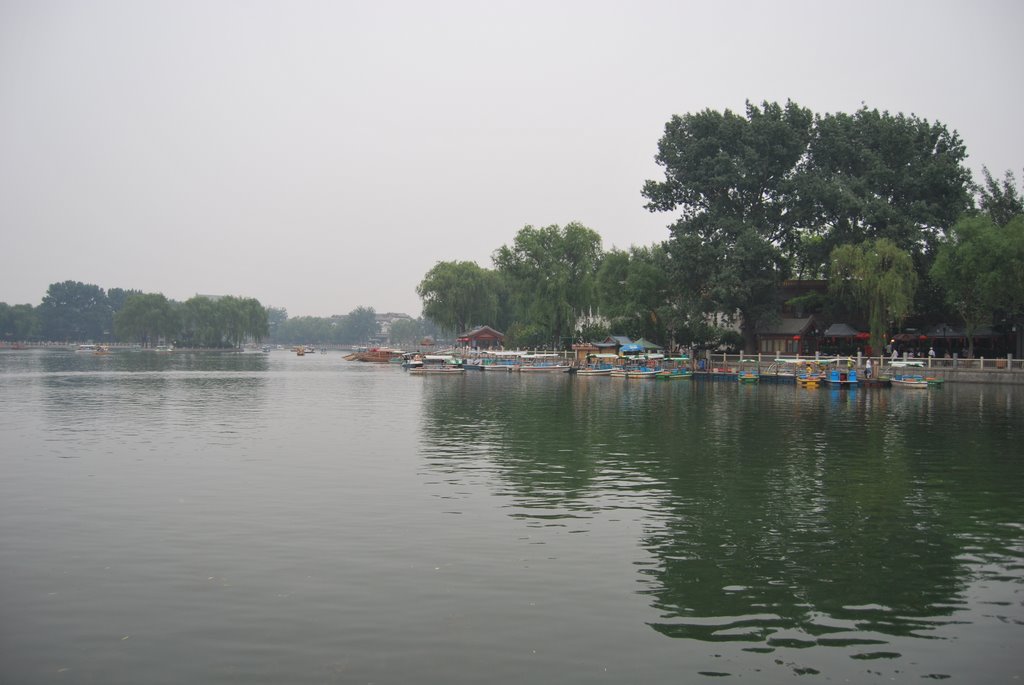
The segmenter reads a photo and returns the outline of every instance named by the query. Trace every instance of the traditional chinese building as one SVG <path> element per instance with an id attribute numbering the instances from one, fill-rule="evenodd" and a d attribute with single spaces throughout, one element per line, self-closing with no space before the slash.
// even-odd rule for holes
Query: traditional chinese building
<path id="1" fill-rule="evenodd" d="M 459 335 L 456 341 L 461 344 L 476 349 L 498 349 L 502 348 L 504 339 L 504 334 L 488 326 L 480 326 Z"/>

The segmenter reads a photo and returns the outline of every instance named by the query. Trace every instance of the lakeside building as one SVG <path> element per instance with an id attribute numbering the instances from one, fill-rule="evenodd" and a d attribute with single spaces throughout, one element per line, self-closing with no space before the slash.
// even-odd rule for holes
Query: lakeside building
<path id="1" fill-rule="evenodd" d="M 488 326 L 482 325 L 461 334 L 456 338 L 458 343 L 474 349 L 501 349 L 506 335 Z"/>

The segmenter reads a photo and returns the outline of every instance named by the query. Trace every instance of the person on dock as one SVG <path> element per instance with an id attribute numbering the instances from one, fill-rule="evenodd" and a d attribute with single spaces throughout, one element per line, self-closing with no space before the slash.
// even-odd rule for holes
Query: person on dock
<path id="1" fill-rule="evenodd" d="M 870 379 L 872 375 L 872 362 L 870 358 L 867 358 L 865 365 L 865 378 Z"/>

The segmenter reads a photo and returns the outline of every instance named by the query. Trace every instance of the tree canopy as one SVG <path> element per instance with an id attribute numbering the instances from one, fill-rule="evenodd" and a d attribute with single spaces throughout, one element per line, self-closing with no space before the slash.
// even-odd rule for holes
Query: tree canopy
<path id="1" fill-rule="evenodd" d="M 466 331 L 474 324 L 494 323 L 498 311 L 499 279 L 494 272 L 467 261 L 438 262 L 425 276 L 415 290 L 423 301 L 423 314 L 449 333 L 457 334 Z"/>
<path id="2" fill-rule="evenodd" d="M 780 282 L 789 274 L 789 259 L 798 244 L 798 214 L 793 211 L 797 166 L 806 153 L 812 134 L 813 114 L 789 101 L 785 106 L 765 102 L 761 107 L 748 103 L 744 115 L 710 110 L 670 118 L 658 146 L 657 163 L 664 168 L 665 181 L 646 181 L 643 190 L 649 211 L 680 211 L 680 219 L 670 227 L 669 251 L 676 262 L 687 267 L 676 270 L 676 288 L 692 293 L 701 313 L 738 314 L 747 349 L 753 350 L 756 325 L 774 317 L 777 306 L 774 296 Z"/>
<path id="3" fill-rule="evenodd" d="M 517 233 L 512 245 L 501 246 L 493 255 L 494 264 L 508 290 L 511 308 L 517 321 L 530 323 L 531 337 L 543 336 L 548 343 L 561 347 L 566 337 L 571 338 L 579 316 L 596 306 L 595 278 L 602 254 L 600 235 L 579 223 L 570 223 L 562 227 L 552 225 L 540 228 L 527 225 Z"/>
<path id="4" fill-rule="evenodd" d="M 918 280 L 911 257 L 888 238 L 881 238 L 856 245 L 840 245 L 833 250 L 830 271 L 830 292 L 852 301 L 867 311 L 870 333 L 870 344 L 876 350 L 882 349 L 885 333 L 889 330 L 890 325 L 903 319 L 911 310 Z"/>
<path id="5" fill-rule="evenodd" d="M 1017 313 L 1024 304 L 1024 214 L 1019 213 L 1002 227 L 989 215 L 978 215 L 965 218 L 954 226 L 949 239 L 940 249 L 930 274 L 945 290 L 947 303 L 963 321 L 969 342 L 968 353 L 973 356 L 973 335 L 980 325 L 991 321 L 994 310 Z"/>

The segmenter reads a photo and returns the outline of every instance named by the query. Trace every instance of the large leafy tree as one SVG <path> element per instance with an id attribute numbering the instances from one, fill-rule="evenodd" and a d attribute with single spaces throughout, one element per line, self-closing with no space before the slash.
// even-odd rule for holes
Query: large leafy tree
<path id="1" fill-rule="evenodd" d="M 804 256 L 812 270 L 816 264 L 825 274 L 833 248 L 885 238 L 913 257 L 919 277 L 924 278 L 942 236 L 972 204 L 970 171 L 965 165 L 967 151 L 958 134 L 941 123 L 864 107 L 852 114 L 840 113 L 817 116 L 807 156 L 798 179 L 799 206 L 804 229 L 821 240 L 804 242 L 808 252 Z"/>
<path id="2" fill-rule="evenodd" d="M 643 190 L 650 211 L 682 211 L 679 219 L 671 228 L 668 250 L 677 268 L 673 270 L 675 283 L 706 316 L 718 312 L 730 316 L 738 313 L 746 350 L 753 351 L 757 326 L 775 317 L 777 287 L 786 276 L 799 243 L 798 216 L 793 210 L 793 194 L 797 167 L 806 152 L 812 133 L 813 113 L 789 101 L 785 106 L 766 102 L 760 107 L 747 102 L 745 114 L 709 110 L 673 117 L 666 125 L 655 160 L 665 171 L 665 181 L 646 181 Z"/>
<path id="3" fill-rule="evenodd" d="M 468 261 L 437 262 L 415 289 L 423 302 L 423 315 L 451 334 L 467 331 L 473 324 L 492 324 L 496 323 L 500 284 L 495 272 Z"/>
<path id="4" fill-rule="evenodd" d="M 98 286 L 70 280 L 51 284 L 38 309 L 43 337 L 50 340 L 102 340 L 108 336 L 112 327 L 112 319 L 110 307 L 105 291 Z"/>
<path id="5" fill-rule="evenodd" d="M 854 245 L 841 245 L 833 250 L 830 267 L 830 292 L 840 298 L 851 302 L 867 312 L 870 332 L 870 344 L 875 349 L 881 349 L 884 344 L 884 336 L 888 326 L 904 318 L 911 310 L 918 279 L 911 256 L 887 237 Z"/>
<path id="6" fill-rule="evenodd" d="M 973 336 L 978 327 L 991 321 L 994 310 L 1017 312 L 1024 303 L 1024 215 L 1018 214 L 1003 226 L 999 226 L 990 215 L 978 215 L 965 218 L 956 224 L 946 243 L 941 246 L 931 271 L 932 278 L 944 289 L 946 302 L 963 320 L 968 340 L 968 353 L 973 356 Z"/>
<path id="7" fill-rule="evenodd" d="M 539 228 L 527 225 L 517 233 L 512 245 L 501 246 L 493 255 L 494 264 L 509 289 L 510 301 L 518 328 L 530 332 L 531 337 L 540 336 L 560 347 L 564 338 L 572 335 L 579 317 L 596 305 L 595 279 L 601 256 L 601 238 L 596 232 L 574 221 L 562 227 L 555 225 Z"/>

